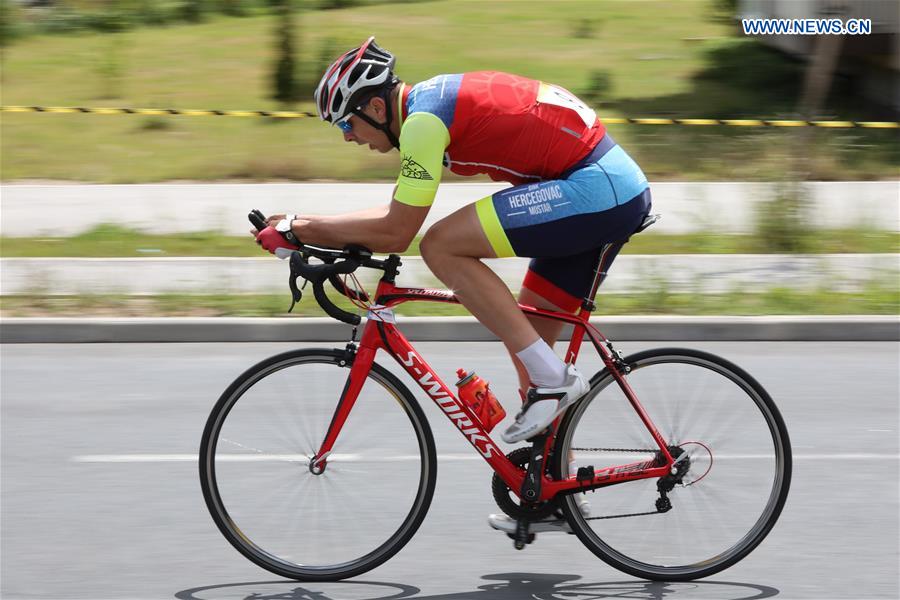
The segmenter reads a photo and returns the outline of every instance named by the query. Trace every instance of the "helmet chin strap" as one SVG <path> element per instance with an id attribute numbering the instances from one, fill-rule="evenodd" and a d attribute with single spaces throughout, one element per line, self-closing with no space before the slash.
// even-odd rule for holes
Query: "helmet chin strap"
<path id="1" fill-rule="evenodd" d="M 374 128 L 382 131 L 386 136 L 394 148 L 399 149 L 399 140 L 393 133 L 390 128 L 392 121 L 392 117 L 393 113 L 391 105 L 391 92 L 388 90 L 377 95 L 385 101 L 386 107 L 386 123 L 379 123 L 363 112 L 359 107 L 355 108 L 352 112 L 361 119 L 366 122 Z"/>

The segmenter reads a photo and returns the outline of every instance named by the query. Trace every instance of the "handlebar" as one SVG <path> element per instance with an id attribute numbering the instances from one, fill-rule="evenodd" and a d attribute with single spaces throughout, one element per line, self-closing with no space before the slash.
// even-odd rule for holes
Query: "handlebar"
<path id="1" fill-rule="evenodd" d="M 373 268 L 383 271 L 385 280 L 393 282 L 400 264 L 399 256 L 391 254 L 386 260 L 373 259 L 371 250 L 357 245 L 348 245 L 343 250 L 316 246 L 301 243 L 299 249 L 291 252 L 289 262 L 291 271 L 289 279 L 289 284 L 294 304 L 302 299 L 302 291 L 297 286 L 297 279 L 302 278 L 312 284 L 315 299 L 325 312 L 334 319 L 356 326 L 362 321 L 360 316 L 341 309 L 328 298 L 324 288 L 325 281 L 329 282 L 343 295 L 353 300 L 369 301 L 367 295 L 347 287 L 339 276 L 351 273 L 362 267 Z M 254 210 L 247 216 L 256 229 L 260 231 L 267 226 L 265 217 L 259 210 Z M 322 260 L 322 264 L 309 264 L 310 256 Z"/>
<path id="2" fill-rule="evenodd" d="M 261 211 L 255 209 L 249 213 L 248 217 L 251 223 L 258 231 L 262 231 L 264 229 L 268 226 L 265 217 Z"/>
<path id="3" fill-rule="evenodd" d="M 295 300 L 298 299 L 299 291 L 296 287 L 297 277 L 301 277 L 312 283 L 315 298 L 319 304 L 328 315 L 340 321 L 356 326 L 361 322 L 360 316 L 343 310 L 336 306 L 327 296 L 324 289 L 324 281 L 340 274 L 352 273 L 361 265 L 357 260 L 348 259 L 333 263 L 309 264 L 306 257 L 299 252 L 293 252 L 290 258 L 291 276 L 289 281 Z"/>

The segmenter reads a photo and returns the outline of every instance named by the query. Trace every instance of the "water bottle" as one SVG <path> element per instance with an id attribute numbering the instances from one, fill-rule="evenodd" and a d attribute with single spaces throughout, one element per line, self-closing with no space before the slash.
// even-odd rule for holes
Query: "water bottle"
<path id="1" fill-rule="evenodd" d="M 487 431 L 490 432 L 496 424 L 503 420 L 506 414 L 503 408 L 489 388 L 489 384 L 473 373 L 469 374 L 463 369 L 458 369 L 457 374 L 460 379 L 456 384 L 459 398 L 469 407 Z"/>

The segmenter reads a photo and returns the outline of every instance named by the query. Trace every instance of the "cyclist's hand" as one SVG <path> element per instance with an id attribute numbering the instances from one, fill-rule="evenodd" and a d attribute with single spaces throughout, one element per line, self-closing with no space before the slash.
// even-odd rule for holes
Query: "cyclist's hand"
<path id="1" fill-rule="evenodd" d="M 286 214 L 276 214 L 268 216 L 266 220 L 268 225 L 274 226 L 280 221 L 288 217 Z"/>
<path id="2" fill-rule="evenodd" d="M 271 226 L 275 226 L 279 222 L 286 218 L 288 216 L 285 214 L 275 214 L 277 215 L 272 215 L 266 218 L 267 225 Z M 254 227 L 249 230 L 251 234 L 255 237 L 257 237 L 260 231 Z"/>
<path id="3" fill-rule="evenodd" d="M 291 250 L 298 250 L 299 246 L 291 243 L 286 240 L 282 232 L 278 231 L 275 227 L 271 225 L 256 235 L 257 243 L 270 253 L 275 254 L 277 249 L 284 248 Z"/>

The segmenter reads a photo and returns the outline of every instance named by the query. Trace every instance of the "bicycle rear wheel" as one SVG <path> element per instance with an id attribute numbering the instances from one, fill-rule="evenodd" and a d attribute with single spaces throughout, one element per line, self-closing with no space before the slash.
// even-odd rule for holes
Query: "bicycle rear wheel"
<path id="1" fill-rule="evenodd" d="M 320 475 L 309 469 L 310 458 L 319 450 L 350 372 L 343 351 L 317 349 L 288 352 L 265 360 L 241 375 L 221 396 L 207 421 L 200 448 L 200 477 L 205 500 L 217 527 L 233 546 L 254 563 L 278 575 L 299 580 L 326 581 L 352 577 L 378 566 L 399 551 L 418 529 L 430 504 L 436 479 L 436 456 L 433 438 L 424 414 L 409 390 L 389 372 L 375 363 Z"/>
<path id="2" fill-rule="evenodd" d="M 676 477 L 625 482 L 598 489 L 588 496 L 592 504 L 591 517 L 584 518 L 570 495 L 560 502 L 575 533 L 590 550 L 610 565 L 631 575 L 654 580 L 681 581 L 709 576 L 738 562 L 763 540 L 777 520 L 787 496 L 791 474 L 791 450 L 787 430 L 777 408 L 761 385 L 736 365 L 708 353 L 681 349 L 658 349 L 639 353 L 624 359 L 632 369 L 626 379 L 676 460 L 683 454 Z M 657 459 L 658 447 L 612 376 L 604 369 L 593 378 L 591 391 L 566 415 L 558 434 L 555 468 L 561 477 L 569 474 L 568 457 L 574 457 L 576 468 L 590 465 L 596 469 Z M 672 507 L 658 506 L 660 482 L 666 489 Z"/>

